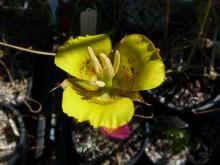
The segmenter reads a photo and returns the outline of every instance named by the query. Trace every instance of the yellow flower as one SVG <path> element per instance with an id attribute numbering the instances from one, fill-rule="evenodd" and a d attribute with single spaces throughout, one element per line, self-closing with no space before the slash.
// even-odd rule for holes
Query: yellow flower
<path id="1" fill-rule="evenodd" d="M 115 49 L 113 51 L 110 38 L 105 33 L 100 35 L 80 37 L 74 39 L 70 38 L 64 45 L 59 48 L 55 58 L 55 64 L 73 77 L 65 80 L 62 84 L 64 90 L 62 104 L 63 111 L 69 116 L 76 118 L 79 122 L 88 121 L 94 127 L 106 127 L 112 129 L 114 129 L 124 125 L 130 121 L 134 113 L 133 99 L 139 99 L 139 95 L 138 91 L 151 89 L 157 87 L 164 81 L 165 75 L 165 68 L 159 54 L 159 51 L 147 37 L 139 34 L 133 34 L 126 36 L 117 44 Z"/>

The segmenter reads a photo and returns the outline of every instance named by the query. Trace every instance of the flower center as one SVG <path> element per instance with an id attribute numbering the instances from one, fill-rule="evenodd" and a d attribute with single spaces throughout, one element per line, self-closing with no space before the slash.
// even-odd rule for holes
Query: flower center
<path id="1" fill-rule="evenodd" d="M 97 85 L 95 86 L 102 87 L 106 87 L 104 86 L 111 87 L 112 85 L 112 81 L 115 76 L 117 73 L 119 68 L 120 62 L 120 54 L 118 50 L 115 51 L 114 61 L 113 66 L 109 58 L 104 53 L 100 53 L 99 55 L 100 59 L 100 61 L 99 61 L 94 52 L 92 48 L 90 47 L 88 47 L 89 56 L 95 71 L 95 73 L 98 79 L 98 80 L 92 83 Z M 101 60 L 101 64 L 100 62 Z"/>

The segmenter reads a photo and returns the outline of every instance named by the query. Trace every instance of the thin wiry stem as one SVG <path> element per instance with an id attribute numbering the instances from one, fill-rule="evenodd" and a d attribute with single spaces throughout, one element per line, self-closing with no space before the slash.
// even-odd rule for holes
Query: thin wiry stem
<path id="1" fill-rule="evenodd" d="M 168 33 L 169 20 L 170 10 L 170 0 L 167 0 L 166 13 L 166 18 L 165 16 L 166 22 L 165 29 L 164 38 L 166 38 Z"/>
<path id="2" fill-rule="evenodd" d="M 39 113 L 42 109 L 43 108 L 42 104 L 38 101 L 34 99 L 27 96 L 26 97 L 23 101 L 26 106 L 27 106 L 30 111 L 30 112 L 35 113 Z M 34 103 L 40 107 L 36 110 L 34 110 L 29 102 L 29 101 L 33 103 Z"/>
<path id="3" fill-rule="evenodd" d="M 154 116 L 152 112 L 150 115 L 151 116 L 146 116 L 135 114 L 134 113 L 134 117 L 144 118 L 145 119 L 149 119 L 153 117 Z"/>
<path id="4" fill-rule="evenodd" d="M 211 57 L 211 66 L 214 66 L 216 51 L 216 47 L 214 46 L 212 50 Z M 215 43 L 217 39 L 218 33 L 218 28 L 217 26 L 214 30 L 213 41 Z"/>
<path id="5" fill-rule="evenodd" d="M 207 21 L 207 20 L 211 6 L 212 2 L 212 0 L 208 0 L 204 16 L 201 24 L 200 25 L 199 30 L 197 36 L 197 37 L 193 43 L 193 47 L 192 48 L 189 56 L 186 63 L 186 69 L 190 63 L 194 53 L 195 53 L 196 46 L 199 40 L 203 34 L 204 32 L 204 28 Z"/>
<path id="6" fill-rule="evenodd" d="M 17 46 L 10 44 L 5 43 L 0 41 L 0 45 L 8 47 L 22 51 L 31 53 L 40 55 L 51 56 L 55 56 L 56 54 L 57 53 L 48 52 L 33 50 Z"/>
<path id="7" fill-rule="evenodd" d="M 215 108 L 211 109 L 205 110 L 198 112 L 196 110 L 192 110 L 193 113 L 197 115 L 208 113 L 218 111 L 220 111 L 220 108 Z"/>
<path id="8" fill-rule="evenodd" d="M 14 80 L 12 76 L 10 71 L 3 60 L 0 60 L 0 63 L 3 67 L 8 75 L 10 82 L 14 82 Z"/>

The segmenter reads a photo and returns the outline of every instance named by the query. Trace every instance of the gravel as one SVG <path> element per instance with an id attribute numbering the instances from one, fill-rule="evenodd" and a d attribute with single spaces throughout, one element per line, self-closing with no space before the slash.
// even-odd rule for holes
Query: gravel
<path id="1" fill-rule="evenodd" d="M 108 165 L 121 165 L 126 163 L 137 155 L 140 151 L 141 150 L 145 140 L 145 137 L 143 129 L 138 122 L 137 122 L 130 124 L 131 132 L 132 132 L 129 138 L 122 140 L 110 139 L 101 134 L 98 129 L 94 129 L 88 125 L 84 123 L 78 124 L 77 125 L 72 134 L 72 138 L 74 143 L 74 147 L 77 153 L 78 153 L 82 160 L 82 162 L 90 162 L 88 163 L 99 165 L 97 164 Z"/>
<path id="2" fill-rule="evenodd" d="M 20 135 L 19 134 L 18 128 L 16 126 L 15 122 L 13 121 L 11 116 L 7 115 L 4 111 L 0 109 L 0 164 L 6 164 L 6 159 L 15 151 L 16 143 L 17 145 L 17 140 Z"/>
<path id="3" fill-rule="evenodd" d="M 0 103 L 3 104 L 17 104 L 22 102 L 25 98 L 27 94 L 28 88 L 28 81 L 26 80 L 15 80 L 15 82 L 10 82 L 0 81 Z"/>

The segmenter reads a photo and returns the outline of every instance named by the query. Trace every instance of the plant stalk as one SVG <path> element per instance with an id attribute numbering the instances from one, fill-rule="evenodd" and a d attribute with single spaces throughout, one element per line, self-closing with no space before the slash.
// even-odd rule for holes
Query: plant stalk
<path id="1" fill-rule="evenodd" d="M 196 46 L 197 44 L 204 32 L 205 25 L 207 21 L 207 20 L 210 10 L 212 2 L 212 0 L 208 0 L 206 7 L 205 13 L 202 21 L 200 25 L 198 33 L 196 39 L 194 40 L 192 48 L 189 56 L 186 63 L 186 68 L 188 67 L 195 52 Z"/>
<path id="2" fill-rule="evenodd" d="M 31 53 L 40 55 L 49 56 L 55 56 L 56 54 L 57 53 L 47 52 L 41 51 L 33 50 L 26 48 L 21 47 L 9 44 L 2 42 L 0 42 L 0 45 L 7 47 L 8 47 L 22 51 Z"/>
<path id="3" fill-rule="evenodd" d="M 166 11 L 166 18 L 165 16 L 166 22 L 165 27 L 164 38 L 166 38 L 168 33 L 169 22 L 170 8 L 170 0 L 167 0 Z"/>
<path id="4" fill-rule="evenodd" d="M 0 64 L 2 65 L 6 72 L 9 78 L 10 82 L 12 82 L 13 84 L 14 80 L 13 77 L 10 71 L 3 60 L 0 59 Z"/>

